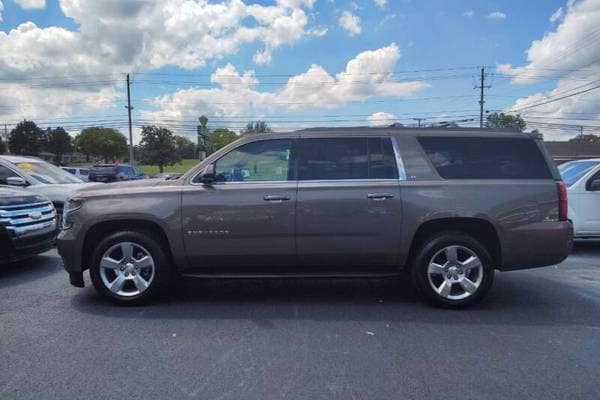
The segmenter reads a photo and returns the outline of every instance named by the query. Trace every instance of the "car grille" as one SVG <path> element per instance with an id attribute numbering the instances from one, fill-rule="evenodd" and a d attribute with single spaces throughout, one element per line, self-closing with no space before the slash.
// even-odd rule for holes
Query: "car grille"
<path id="1" fill-rule="evenodd" d="M 38 202 L 26 204 L 5 206 L 0 206 L 0 226 L 4 227 L 10 236 L 15 237 L 19 237 L 31 235 L 44 234 L 56 230 L 57 224 L 57 217 L 55 209 L 50 202 Z"/>

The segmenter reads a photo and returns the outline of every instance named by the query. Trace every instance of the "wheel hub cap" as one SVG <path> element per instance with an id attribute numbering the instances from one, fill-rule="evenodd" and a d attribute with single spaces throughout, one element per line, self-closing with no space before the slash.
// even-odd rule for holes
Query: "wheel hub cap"
<path id="1" fill-rule="evenodd" d="M 154 262 L 149 252 L 139 244 L 131 242 L 124 242 L 111 246 L 104 254 L 100 263 L 100 275 L 103 283 L 110 291 L 117 295 L 127 297 L 138 295 L 145 291 L 151 285 L 155 272 L 155 267 Z"/>
<path id="2" fill-rule="evenodd" d="M 444 248 L 435 253 L 428 266 L 427 274 L 429 283 L 436 293 L 445 299 L 454 300 L 459 300 L 464 299 L 474 294 L 479 287 L 482 281 L 484 272 L 482 263 L 475 252 L 465 246 L 452 245 Z"/>

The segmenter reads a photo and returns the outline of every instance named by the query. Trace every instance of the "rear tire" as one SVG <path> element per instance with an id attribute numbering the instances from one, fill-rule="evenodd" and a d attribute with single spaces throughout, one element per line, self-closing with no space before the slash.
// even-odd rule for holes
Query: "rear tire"
<path id="1" fill-rule="evenodd" d="M 95 289 L 103 296 L 118 304 L 140 304 L 145 303 L 165 293 L 169 286 L 171 271 L 168 258 L 159 244 L 146 233 L 134 231 L 122 231 L 111 234 L 103 239 L 93 251 L 90 269 L 90 276 Z"/>
<path id="2" fill-rule="evenodd" d="M 443 232 L 430 237 L 416 254 L 411 270 L 412 282 L 417 289 L 428 301 L 437 306 L 447 308 L 461 308 L 472 304 L 482 299 L 488 292 L 493 282 L 494 276 L 494 269 L 492 259 L 485 247 L 478 241 L 472 237 L 461 232 Z"/>

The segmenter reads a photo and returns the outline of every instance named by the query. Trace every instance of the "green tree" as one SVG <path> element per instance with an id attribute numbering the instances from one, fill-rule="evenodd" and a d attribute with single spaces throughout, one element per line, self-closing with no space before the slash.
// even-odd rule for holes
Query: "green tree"
<path id="1" fill-rule="evenodd" d="M 585 134 L 583 135 L 578 135 L 570 139 L 569 142 L 585 143 L 594 144 L 600 143 L 600 136 L 592 134 Z"/>
<path id="2" fill-rule="evenodd" d="M 196 158 L 196 144 L 188 138 L 180 136 L 175 135 L 174 138 L 176 149 L 176 151 L 180 158 L 185 159 L 192 159 Z"/>
<path id="3" fill-rule="evenodd" d="M 515 115 L 510 115 L 502 113 L 493 113 L 488 115 L 485 125 L 487 128 L 504 129 L 514 129 L 522 131 L 526 128 L 526 123 L 519 114 Z"/>
<path id="4" fill-rule="evenodd" d="M 0 154 L 2 154 L 6 153 L 7 150 L 5 142 L 3 141 L 1 137 L 0 138 Z"/>
<path id="5" fill-rule="evenodd" d="M 73 151 L 73 145 L 71 136 L 61 127 L 57 127 L 56 129 L 47 128 L 47 133 L 48 143 L 47 147 L 48 151 L 55 155 L 55 164 L 59 165 L 62 161 L 63 154 L 67 154 Z"/>
<path id="6" fill-rule="evenodd" d="M 259 121 L 252 121 L 247 124 L 245 130 L 244 128 L 243 134 L 258 133 L 267 133 L 272 132 L 272 130 L 266 121 L 262 121 L 258 120 Z"/>
<path id="7" fill-rule="evenodd" d="M 211 154 L 230 143 L 238 139 L 239 137 L 236 133 L 228 129 L 224 128 L 218 128 L 211 132 L 208 136 L 206 142 L 206 147 L 207 155 Z"/>
<path id="8" fill-rule="evenodd" d="M 24 120 L 17 125 L 11 132 L 9 138 L 9 147 L 13 154 L 24 155 L 37 156 L 43 149 L 47 139 L 45 133 L 32 121 Z"/>
<path id="9" fill-rule="evenodd" d="M 142 129 L 142 138 L 140 142 L 141 155 L 141 161 L 147 165 L 158 165 L 160 173 L 163 173 L 165 165 L 172 165 L 181 160 L 176 150 L 176 146 L 174 136 L 171 131 L 165 128 L 161 128 L 156 126 L 144 126 Z"/>
<path id="10" fill-rule="evenodd" d="M 101 158 L 106 162 L 118 159 L 127 153 L 127 138 L 118 131 L 112 128 L 96 127 L 91 127 L 83 130 L 74 140 L 77 150 L 84 154 L 89 159 L 90 156 Z"/>

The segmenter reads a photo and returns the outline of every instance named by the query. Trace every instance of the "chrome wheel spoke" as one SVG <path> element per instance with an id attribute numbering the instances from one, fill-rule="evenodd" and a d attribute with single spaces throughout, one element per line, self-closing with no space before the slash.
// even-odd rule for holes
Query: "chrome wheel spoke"
<path id="1" fill-rule="evenodd" d="M 445 270 L 443 265 L 438 264 L 434 262 L 431 262 L 428 267 L 428 273 L 431 274 L 444 274 Z"/>
<path id="2" fill-rule="evenodd" d="M 477 290 L 478 286 L 473 282 L 467 278 L 465 277 L 459 282 L 461 286 L 467 293 L 471 294 L 475 292 Z"/>
<path id="3" fill-rule="evenodd" d="M 468 259 L 461 263 L 464 269 L 470 270 L 476 268 L 478 268 L 482 266 L 481 261 L 476 257 L 472 256 L 468 258 Z"/>
<path id="4" fill-rule="evenodd" d="M 126 280 L 124 276 L 119 274 L 110 284 L 109 286 L 109 290 L 114 293 L 116 293 L 120 292 L 123 287 Z"/>
<path id="5" fill-rule="evenodd" d="M 438 293 L 443 297 L 446 298 L 450 295 L 452 288 L 452 282 L 451 282 L 448 280 L 446 278 L 438 289 Z"/>
<path id="6" fill-rule="evenodd" d="M 141 292 L 148 288 L 149 284 L 148 283 L 141 275 L 137 274 L 134 278 L 133 281 L 135 285 L 136 288 Z"/>
<path id="7" fill-rule="evenodd" d="M 458 261 L 457 257 L 457 253 L 458 247 L 456 246 L 448 246 L 447 248 L 446 246 L 445 252 L 447 259 L 450 262 L 456 263 Z"/>
<path id="8" fill-rule="evenodd" d="M 120 268 L 122 266 L 119 261 L 116 260 L 108 256 L 106 256 L 102 258 L 100 265 L 101 268 L 116 270 Z"/>
<path id="9" fill-rule="evenodd" d="M 123 255 L 123 257 L 126 259 L 132 259 L 133 257 L 133 244 L 129 242 L 124 242 L 126 243 L 121 243 L 121 247 L 120 245 Z"/>
<path id="10" fill-rule="evenodd" d="M 150 258 L 152 257 L 145 255 L 147 256 L 145 256 L 138 260 L 136 260 L 136 264 L 139 268 L 143 269 L 141 268 L 153 267 L 154 265 L 153 260 Z"/>

